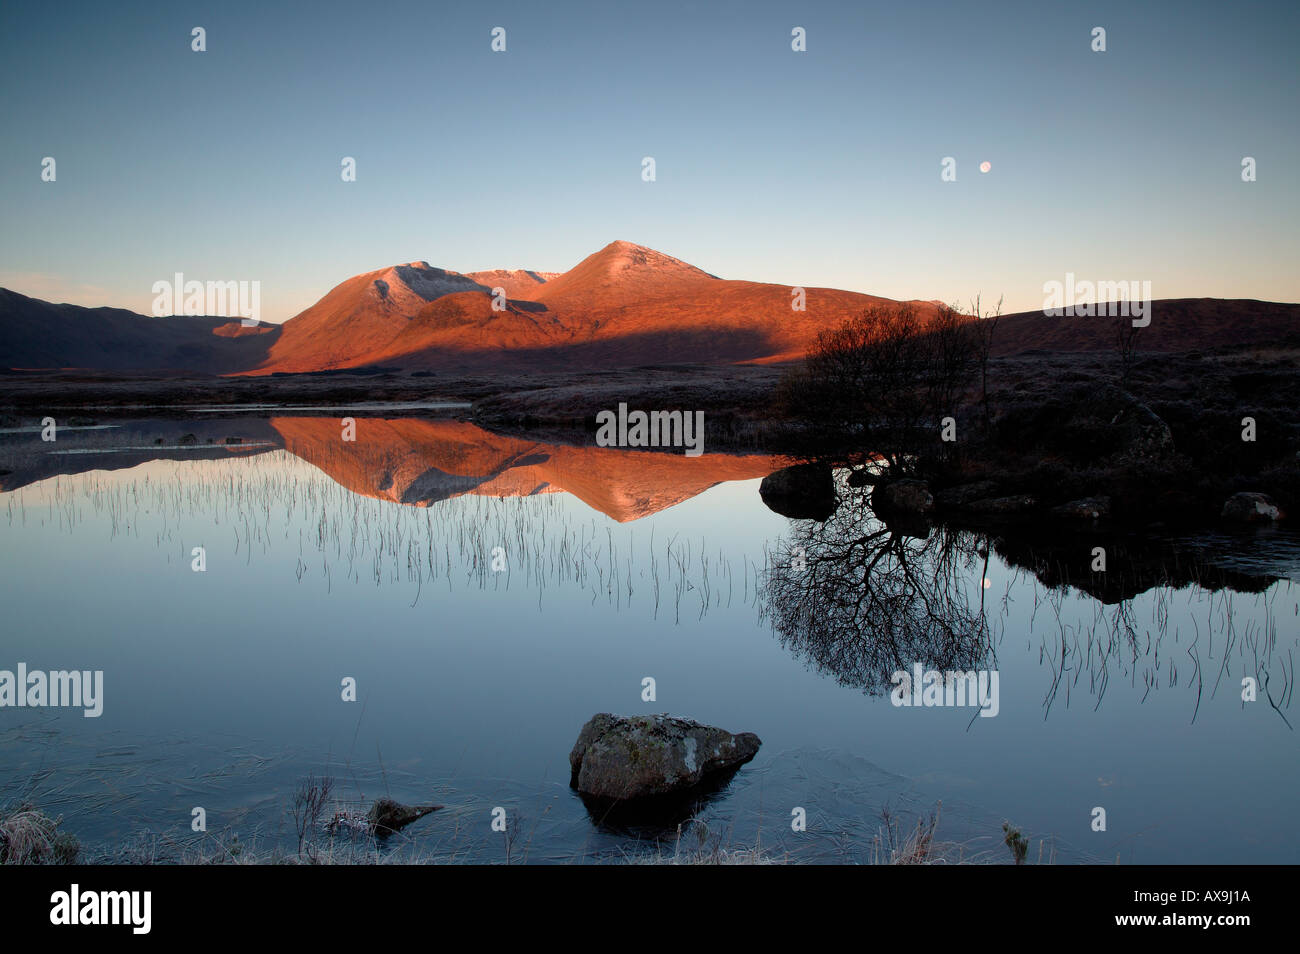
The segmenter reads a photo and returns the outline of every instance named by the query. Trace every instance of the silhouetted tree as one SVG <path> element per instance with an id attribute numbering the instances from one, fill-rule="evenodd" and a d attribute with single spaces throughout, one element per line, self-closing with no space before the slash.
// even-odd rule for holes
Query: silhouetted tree
<path id="1" fill-rule="evenodd" d="M 1137 357 L 1137 341 L 1142 327 L 1133 324 L 1133 320 L 1128 316 L 1117 315 L 1113 319 L 1113 343 L 1118 365 L 1121 387 L 1128 388 L 1131 380 L 1131 373 Z"/>
<path id="2" fill-rule="evenodd" d="M 869 307 L 839 327 L 820 334 L 802 368 L 787 375 L 777 392 L 780 410 L 798 423 L 803 440 L 820 453 L 837 448 L 863 449 L 884 456 L 895 473 L 914 470 L 924 458 L 937 456 L 941 450 L 940 421 L 955 411 L 974 373 L 978 351 L 972 321 L 949 306 L 939 306 L 935 315 L 927 320 L 909 303 L 884 303 Z"/>
<path id="3" fill-rule="evenodd" d="M 971 305 L 971 314 L 975 319 L 973 329 L 980 380 L 983 421 L 986 434 L 991 425 L 988 389 L 988 373 L 993 343 L 1004 300 L 1000 298 L 996 306 L 987 313 L 981 312 L 981 298 L 977 295 Z"/>

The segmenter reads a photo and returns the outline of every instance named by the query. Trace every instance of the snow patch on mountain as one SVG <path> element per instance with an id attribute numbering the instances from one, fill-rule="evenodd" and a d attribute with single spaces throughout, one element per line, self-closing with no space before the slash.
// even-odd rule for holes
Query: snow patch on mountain
<path id="1" fill-rule="evenodd" d="M 396 266 L 391 270 L 409 289 L 425 301 L 430 301 L 448 294 L 467 291 L 484 291 L 486 287 L 466 276 L 456 272 L 433 267 L 424 262 Z"/>

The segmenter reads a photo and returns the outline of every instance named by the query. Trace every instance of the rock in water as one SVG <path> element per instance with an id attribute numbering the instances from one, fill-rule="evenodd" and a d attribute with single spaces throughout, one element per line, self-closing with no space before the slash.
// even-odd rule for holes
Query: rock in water
<path id="1" fill-rule="evenodd" d="M 367 820 L 376 834 L 387 834 L 398 830 L 424 816 L 443 807 L 439 805 L 427 806 L 407 806 L 388 798 L 380 798 L 372 806 L 367 816 Z"/>
<path id="2" fill-rule="evenodd" d="M 1244 523 L 1268 523 L 1284 519 L 1285 515 L 1275 501 L 1266 494 L 1251 492 L 1234 493 L 1225 503 L 1221 514 L 1223 518 Z"/>
<path id="3" fill-rule="evenodd" d="M 680 793 L 698 786 L 710 774 L 738 767 L 753 758 L 762 743 L 754 733 L 733 734 L 722 729 L 665 715 L 624 717 L 603 713 L 593 716 L 582 729 L 569 757 L 572 773 L 571 784 L 583 794 L 604 799 L 627 800 Z"/>

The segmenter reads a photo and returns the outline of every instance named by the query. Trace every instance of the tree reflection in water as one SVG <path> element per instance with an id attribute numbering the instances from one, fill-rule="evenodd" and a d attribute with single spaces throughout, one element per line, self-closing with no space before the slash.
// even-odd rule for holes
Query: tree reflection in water
<path id="1" fill-rule="evenodd" d="M 1114 676 L 1141 692 L 1143 703 L 1155 689 L 1185 685 L 1194 690 L 1190 719 L 1195 722 L 1205 695 L 1240 692 L 1247 677 L 1258 687 L 1258 696 L 1292 727 L 1284 711 L 1292 705 L 1299 631 L 1284 618 L 1287 602 L 1300 614 L 1290 579 L 1300 558 L 1300 545 L 1289 536 L 1168 540 L 1056 532 L 1030 526 L 1011 534 L 883 521 L 871 510 L 869 493 L 838 484 L 838 509 L 823 523 L 797 520 L 769 558 L 758 596 L 761 612 L 785 649 L 842 684 L 879 696 L 893 689 L 892 674 L 920 664 L 927 669 L 965 672 L 997 669 L 995 649 L 1008 622 L 1013 592 L 1025 601 L 1028 635 L 1038 641 L 1038 662 L 1051 670 L 1042 701 L 1046 712 L 1078 687 L 1099 707 Z M 1012 572 L 1003 595 L 990 601 L 986 582 L 992 554 Z M 1094 546 L 1101 542 L 1116 561 L 1104 574 L 1090 568 Z M 1211 542 L 1217 563 L 1204 559 Z"/>
<path id="2" fill-rule="evenodd" d="M 770 557 L 767 578 L 760 596 L 763 616 L 773 627 L 783 647 L 845 684 L 877 696 L 891 689 L 891 674 L 919 663 L 938 670 L 994 669 L 992 643 L 981 583 L 988 564 L 988 545 L 976 534 L 939 527 L 933 529 L 889 526 L 871 512 L 866 492 L 850 491 L 833 515 L 823 523 L 799 521 Z"/>

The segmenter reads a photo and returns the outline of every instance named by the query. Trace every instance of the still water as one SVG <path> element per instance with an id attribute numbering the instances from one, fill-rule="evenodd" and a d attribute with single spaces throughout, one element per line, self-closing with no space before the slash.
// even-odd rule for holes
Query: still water
<path id="1" fill-rule="evenodd" d="M 1300 638 L 1300 544 L 1293 535 L 1209 535 L 1148 545 L 1117 540 L 1105 578 L 1082 571 L 1095 540 L 1026 542 L 1003 535 L 939 530 L 907 536 L 877 522 L 864 493 L 841 486 L 841 509 L 825 524 L 786 520 L 763 505 L 757 486 L 781 462 L 759 455 L 689 457 L 539 443 L 448 420 L 357 418 L 356 442 L 341 441 L 338 418 L 230 419 L 136 421 L 64 434 L 54 446 L 11 431 L 0 486 L 0 668 L 104 670 L 103 715 L 85 719 L 78 709 L 0 708 L 0 803 L 29 799 L 63 820 L 94 858 L 145 845 L 165 859 L 193 842 L 192 809 L 203 807 L 212 837 L 294 849 L 291 795 L 307 773 L 332 775 L 337 796 L 362 803 L 379 796 L 446 805 L 395 839 L 425 860 L 576 863 L 629 857 L 653 844 L 654 832 L 604 827 L 569 788 L 568 751 L 593 713 L 667 713 L 761 736 L 762 750 L 683 830 L 739 849 L 759 844 L 795 861 L 869 861 L 879 857 L 883 809 L 907 823 L 942 804 L 937 835 L 962 857 L 1006 863 L 1001 824 L 1007 819 L 1030 837 L 1030 862 L 1296 863 L 1300 772 L 1292 695 Z M 979 719 L 977 708 L 894 706 L 891 674 L 912 667 L 997 671 L 997 716 Z M 497 806 L 517 822 L 513 843 L 490 827 Z M 1258 701 L 1242 702 L 1245 677 L 1258 683 Z M 791 831 L 794 809 L 806 810 L 807 831 Z M 356 680 L 356 702 L 341 698 L 346 678 Z M 655 700 L 642 700 L 644 678 L 654 678 Z"/>

